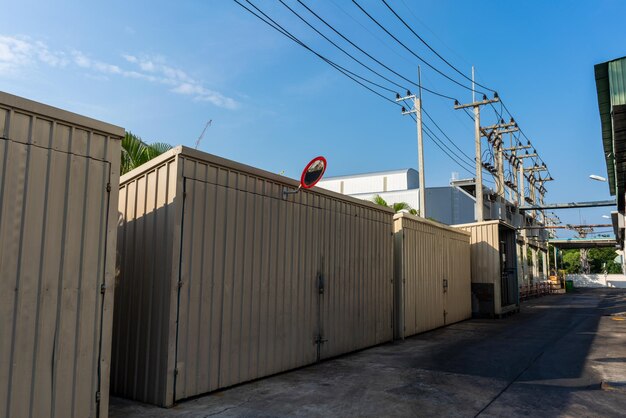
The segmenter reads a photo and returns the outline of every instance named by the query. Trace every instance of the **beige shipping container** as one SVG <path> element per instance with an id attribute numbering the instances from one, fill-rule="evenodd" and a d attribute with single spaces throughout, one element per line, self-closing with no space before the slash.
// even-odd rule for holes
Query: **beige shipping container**
<path id="1" fill-rule="evenodd" d="M 432 221 L 407 214 L 401 213 L 394 216 L 394 246 L 395 318 L 396 324 L 394 328 L 395 338 L 402 339 L 406 337 L 470 318 L 472 314 L 471 299 L 470 233 Z"/>
<path id="2" fill-rule="evenodd" d="M 176 401 L 316 362 L 316 361 L 392 340 L 393 288 L 393 213 L 390 209 L 320 189 L 304 190 L 294 195 L 283 196 L 284 187 L 297 188 L 294 180 L 181 146 L 121 177 L 119 209 L 123 215 L 118 242 L 120 276 L 116 290 L 112 382 L 114 394 L 168 407 Z"/>
<path id="3" fill-rule="evenodd" d="M 471 232 L 472 301 L 472 310 L 474 315 L 491 317 L 498 316 L 519 310 L 519 291 L 517 273 L 517 252 L 516 231 L 514 227 L 502 221 L 495 220 L 454 226 Z"/>
<path id="4" fill-rule="evenodd" d="M 22 417 L 106 417 L 108 413 L 109 374 L 113 294 L 112 287 L 115 275 L 115 241 L 117 230 L 117 206 L 121 139 L 125 131 L 121 128 L 8 94 L 0 91 L 0 416 L 7 418 Z"/>

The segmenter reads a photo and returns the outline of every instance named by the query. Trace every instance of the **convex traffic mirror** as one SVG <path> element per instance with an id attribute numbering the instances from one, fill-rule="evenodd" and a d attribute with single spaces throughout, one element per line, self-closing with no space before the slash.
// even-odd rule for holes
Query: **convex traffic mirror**
<path id="1" fill-rule="evenodd" d="M 318 156 L 309 162 L 304 169 L 301 175 L 299 188 L 295 189 L 283 189 L 283 195 L 286 199 L 286 195 L 298 193 L 302 188 L 307 189 L 311 188 L 321 180 L 327 168 L 327 160 L 322 156 Z"/>

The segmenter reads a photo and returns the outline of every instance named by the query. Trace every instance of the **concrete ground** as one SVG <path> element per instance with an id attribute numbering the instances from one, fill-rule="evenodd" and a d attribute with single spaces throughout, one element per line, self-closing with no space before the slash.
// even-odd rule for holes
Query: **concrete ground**
<path id="1" fill-rule="evenodd" d="M 164 409 L 121 399 L 113 399 L 110 416 L 114 418 L 239 416 L 258 417 L 280 417 L 295 416 L 310 417 L 457 416 L 461 417 L 564 416 L 622 417 L 626 415 L 626 289 L 588 289 L 565 295 L 547 296 L 523 303 L 521 313 L 502 320 L 470 320 L 393 343 L 383 345 L 297 370 L 182 402 L 173 408 Z"/>

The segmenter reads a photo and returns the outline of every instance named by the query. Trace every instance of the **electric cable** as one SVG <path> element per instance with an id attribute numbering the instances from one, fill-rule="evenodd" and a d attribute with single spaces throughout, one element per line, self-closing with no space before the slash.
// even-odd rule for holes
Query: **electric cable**
<path id="1" fill-rule="evenodd" d="M 371 59 L 383 67 L 409 83 L 415 86 L 419 87 L 419 85 L 409 79 L 398 73 L 386 65 L 361 48 L 345 36 L 321 17 L 303 2 L 301 0 L 297 0 L 300 4 L 319 20 L 343 39 L 358 50 Z M 421 88 L 426 91 L 437 96 L 451 100 L 457 100 L 454 98 L 446 95 L 432 90 L 422 86 Z M 402 88 L 406 90 L 406 86 Z M 279 1 L 284 4 L 282 0 Z"/>
<path id="2" fill-rule="evenodd" d="M 445 63 L 456 72 L 466 79 L 479 86 L 483 88 L 492 92 L 496 91 L 479 83 L 472 79 L 467 76 L 456 67 L 448 61 L 433 48 L 417 33 L 410 27 L 402 17 L 398 15 L 394 9 L 388 4 L 386 0 L 382 0 L 386 7 L 402 22 L 404 26 L 408 29 L 431 51 Z"/>
<path id="3" fill-rule="evenodd" d="M 386 77 L 370 67 L 352 55 L 325 35 L 312 25 L 305 19 L 282 0 L 278 1 L 296 16 L 304 23 L 313 30 L 346 55 L 359 64 L 373 73 L 390 83 L 398 87 L 403 90 L 407 90 L 407 88 Z"/>
<path id="4" fill-rule="evenodd" d="M 409 52 L 419 60 L 436 72 L 447 79 L 463 88 L 470 91 L 474 91 L 480 94 L 485 94 L 484 92 L 478 91 L 461 83 L 447 75 L 427 61 L 408 47 L 388 30 L 363 8 L 356 0 L 351 1 L 371 20 L 380 28 L 402 46 Z"/>
<path id="5" fill-rule="evenodd" d="M 248 0 L 244 0 L 265 17 L 265 19 L 247 7 L 238 0 L 233 0 L 240 6 L 266 24 L 309 51 L 340 72 L 360 85 L 381 98 L 400 107 L 400 104 L 388 98 L 356 79 L 357 78 L 388 91 L 393 92 L 393 90 L 388 89 L 354 73 L 320 54 L 305 44 L 252 3 Z M 427 135 L 450 159 L 470 173 L 473 172 L 469 170 L 442 148 L 443 145 L 452 152 L 456 157 L 461 158 L 444 144 L 434 133 L 431 129 L 427 127 L 428 130 Z M 441 142 L 439 143 L 434 138 L 436 138 Z M 452 143 L 454 142 L 448 138 Z"/>

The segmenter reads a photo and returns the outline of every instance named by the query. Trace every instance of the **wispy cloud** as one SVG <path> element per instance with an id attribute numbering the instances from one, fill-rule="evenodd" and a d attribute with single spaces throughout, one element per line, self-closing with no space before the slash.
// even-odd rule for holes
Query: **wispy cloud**
<path id="1" fill-rule="evenodd" d="M 13 37 L 0 35 L 0 74 L 7 73 L 13 73 L 25 66 L 40 62 L 52 67 L 62 67 L 69 64 L 65 53 L 51 51 L 43 42 L 37 41 L 32 41 L 26 37 Z"/>
<path id="2" fill-rule="evenodd" d="M 140 80 L 151 83 L 167 86 L 170 92 L 191 97 L 195 100 L 209 102 L 216 106 L 235 110 L 239 105 L 235 100 L 209 88 L 205 87 L 201 81 L 195 79 L 181 69 L 167 65 L 163 57 L 146 57 L 127 54 L 122 56 L 123 60 L 120 64 L 109 63 L 93 58 L 81 51 L 76 50 L 64 51 L 56 51 L 51 49 L 44 43 L 40 41 L 35 41 L 27 37 L 17 37 L 0 35 L 0 75 L 15 73 L 29 67 L 40 65 L 57 68 L 75 67 L 86 71 L 90 77 L 105 80 L 115 76 Z"/>

